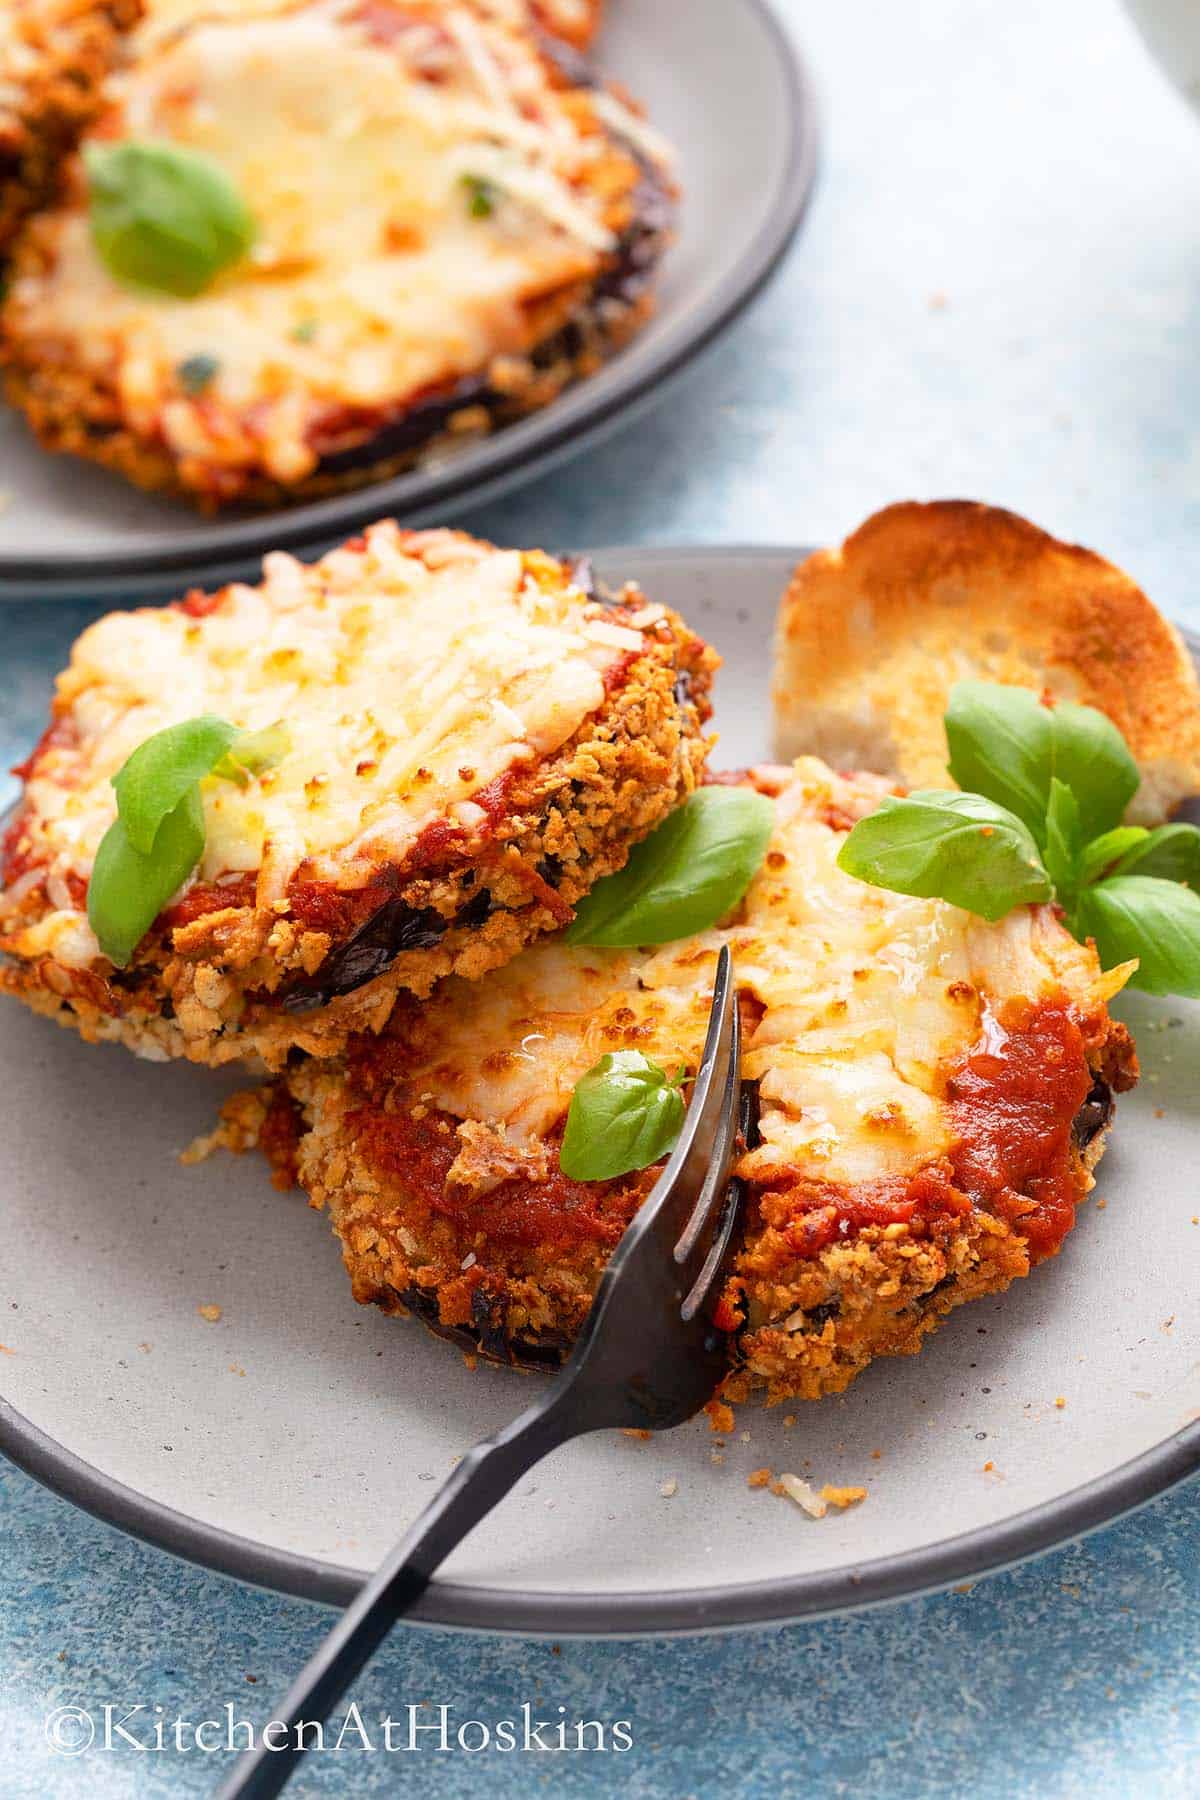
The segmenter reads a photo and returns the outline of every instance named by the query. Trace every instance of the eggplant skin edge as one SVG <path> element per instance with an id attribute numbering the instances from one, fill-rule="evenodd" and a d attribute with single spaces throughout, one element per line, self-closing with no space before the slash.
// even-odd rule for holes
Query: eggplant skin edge
<path id="1" fill-rule="evenodd" d="M 574 1337 L 567 1331 L 547 1330 L 535 1338 L 507 1332 L 503 1299 L 481 1287 L 473 1293 L 471 1325 L 447 1325 L 441 1321 L 436 1291 L 409 1284 L 402 1292 L 389 1287 L 375 1299 L 385 1312 L 412 1316 L 434 1335 L 457 1346 L 465 1354 L 527 1373 L 554 1373 L 563 1366 L 573 1347 Z M 1073 1124 L 1072 1137 L 1081 1156 L 1107 1133 L 1115 1114 L 1114 1094 L 1109 1084 L 1099 1073 Z M 757 1140 L 757 1083 L 743 1084 L 742 1127 L 749 1143 Z M 835 1301 L 811 1309 L 805 1319 L 819 1337 L 826 1320 L 837 1317 L 840 1309 Z M 735 1368 L 742 1360 L 741 1342 L 744 1331 L 729 1335 L 730 1365 Z M 929 1304 L 955 1284 L 951 1276 L 924 1297 Z"/>
<path id="2" fill-rule="evenodd" d="M 573 316 L 515 363 L 507 357 L 503 388 L 488 368 L 344 431 L 305 478 L 288 484 L 257 470 L 212 471 L 212 485 L 200 484 L 193 468 L 186 480 L 173 452 L 129 428 L 114 390 L 88 371 L 75 369 L 58 354 L 45 358 L 34 339 L 25 351 L 11 334 L 5 349 L 4 391 L 10 403 L 23 414 L 44 449 L 75 455 L 113 469 L 142 489 L 176 495 L 207 512 L 236 513 L 309 502 L 362 488 L 411 471 L 434 449 L 459 450 L 533 413 L 547 410 L 574 382 L 587 379 L 641 329 L 654 313 L 653 279 L 675 228 L 676 200 L 669 177 L 622 139 L 641 174 L 632 196 L 633 216 Z"/>

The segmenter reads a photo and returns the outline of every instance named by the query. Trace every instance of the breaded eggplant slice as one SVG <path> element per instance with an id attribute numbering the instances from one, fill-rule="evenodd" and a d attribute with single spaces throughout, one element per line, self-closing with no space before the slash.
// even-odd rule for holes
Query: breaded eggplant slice
<path id="1" fill-rule="evenodd" d="M 311 566 L 279 553 L 266 559 L 262 584 L 192 594 L 176 605 L 107 615 L 83 633 L 59 682 L 52 724 L 24 768 L 24 796 L 7 836 L 0 923 L 0 985 L 94 1040 L 119 1040 L 141 1054 L 218 1064 L 257 1053 L 273 1068 L 294 1048 L 328 1056 L 355 1030 L 378 1030 L 401 989 L 423 994 L 449 972 L 474 979 L 570 918 L 577 899 L 697 785 L 707 747 L 702 731 L 715 656 L 677 617 L 630 585 L 611 604 L 592 592 L 587 572 L 540 553 L 498 549 L 451 531 L 408 532 L 387 521 Z M 207 712 L 250 730 L 284 720 L 291 740 L 283 760 L 244 786 L 212 776 L 202 786 L 207 840 L 202 865 L 137 947 L 131 967 L 118 971 L 102 956 L 85 914 L 94 853 L 116 810 L 111 778 L 139 744 L 164 727 Z"/>
<path id="2" fill-rule="evenodd" d="M 874 777 L 840 778 L 811 758 L 791 771 L 758 771 L 755 784 L 776 796 L 777 826 L 763 867 L 735 916 L 716 930 L 651 951 L 603 951 L 546 939 L 475 987 L 452 979 L 423 1003 L 398 1006 L 384 1035 L 354 1041 L 344 1062 L 291 1066 L 268 1114 L 269 1152 L 284 1178 L 294 1171 L 316 1205 L 328 1208 L 358 1300 L 418 1316 L 492 1356 L 553 1365 L 578 1333 L 605 1262 L 650 1188 L 658 1169 L 611 1182 L 572 1182 L 558 1167 L 565 1113 L 577 1081 L 607 1051 L 636 1048 L 668 1070 L 697 1065 L 720 945 L 732 946 L 746 1031 L 743 1073 L 753 1114 L 736 1171 L 746 1190 L 745 1232 L 717 1317 L 730 1336 L 733 1395 L 764 1387 L 772 1401 L 841 1391 L 878 1355 L 912 1354 L 955 1306 L 1006 1286 L 1058 1250 L 1091 1183 L 1112 1111 L 1111 1093 L 1136 1079 L 1132 1043 L 1106 1007 L 1129 970 L 1102 974 L 1094 951 L 1071 940 L 1049 907 L 1023 908 L 993 926 L 946 903 L 885 893 L 841 873 L 834 860 L 848 828 L 888 790 Z"/>
<path id="3" fill-rule="evenodd" d="M 773 691 L 776 754 L 817 753 L 836 766 L 868 768 L 912 788 L 951 786 L 943 721 L 953 683 L 968 678 L 1025 686 L 1049 698 L 1086 704 L 1102 711 L 1121 729 L 1143 778 L 1129 809 L 1130 822 L 1151 826 L 1162 822 L 1183 799 L 1200 793 L 1200 684 L 1191 655 L 1180 635 L 1126 573 L 1089 550 L 1062 542 L 1017 515 L 975 502 L 897 503 L 872 516 L 838 549 L 816 552 L 798 568 L 780 606 Z"/>
<path id="4" fill-rule="evenodd" d="M 8 390 L 45 446 L 103 462 L 145 488 L 176 491 L 211 509 L 228 503 L 277 504 L 357 487 L 551 402 L 572 378 L 590 373 L 650 315 L 652 277 L 671 225 L 673 185 L 657 139 L 622 101 L 570 66 L 531 25 L 504 24 L 461 0 L 295 0 L 292 4 L 150 32 L 107 88 L 108 104 L 92 135 L 99 141 L 163 139 L 216 160 L 237 184 L 258 223 L 252 253 L 193 299 L 126 288 L 110 275 L 91 240 L 83 159 L 74 159 L 64 204 L 33 221 L 15 250 L 11 289 L 0 320 Z"/>
<path id="5" fill-rule="evenodd" d="M 6 255 L 12 238 L 25 218 L 57 195 L 65 159 L 100 106 L 102 85 L 114 62 L 121 40 L 140 15 L 139 0 L 6 0 L 0 7 L 0 256 Z"/>

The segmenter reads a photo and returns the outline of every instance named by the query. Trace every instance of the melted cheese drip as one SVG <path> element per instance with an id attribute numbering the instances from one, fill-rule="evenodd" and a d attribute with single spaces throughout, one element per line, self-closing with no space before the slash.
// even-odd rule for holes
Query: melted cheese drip
<path id="1" fill-rule="evenodd" d="M 23 935 L 23 952 L 50 950 L 76 965 L 92 960 L 97 948 L 62 886 L 68 871 L 86 877 L 101 837 L 116 813 L 111 778 L 134 748 L 163 727 L 209 711 L 249 730 L 283 719 L 291 726 L 292 748 L 279 765 L 243 790 L 222 779 L 204 783 L 207 842 L 200 878 L 259 870 L 259 904 L 280 899 L 302 859 L 308 875 L 350 887 L 366 882 L 381 862 L 402 859 L 426 824 L 444 817 L 477 824 L 484 816 L 471 798 L 509 769 L 553 754 L 604 701 L 604 671 L 644 641 L 640 633 L 613 625 L 574 588 L 545 592 L 525 573 L 520 552 L 495 550 L 447 532 L 404 534 L 388 522 L 370 530 L 365 551 L 339 550 L 311 567 L 279 553 L 267 559 L 262 587 L 232 586 L 217 609 L 201 620 L 173 607 L 107 615 L 81 635 L 58 689 L 81 744 L 48 749 L 26 786 L 25 815 L 38 869 L 58 910 Z"/>
<path id="2" fill-rule="evenodd" d="M 103 130 L 136 139 L 166 138 L 215 159 L 233 177 L 259 224 L 259 239 L 248 261 L 193 300 L 135 292 L 116 283 L 99 260 L 80 204 L 56 216 L 53 266 L 15 282 L 11 312 L 21 330 L 73 343 L 86 364 L 115 367 L 121 401 L 135 430 L 161 430 L 175 454 L 215 464 L 244 464 L 251 451 L 231 421 L 255 408 L 254 453 L 280 481 L 302 480 L 319 462 L 305 426 L 337 409 L 392 407 L 529 348 L 531 301 L 591 278 L 614 240 L 586 177 L 610 140 L 580 125 L 522 34 L 490 24 L 467 5 L 399 10 L 347 0 L 202 6 L 160 0 L 139 40 L 140 56 L 111 86 L 116 108 Z M 216 371 L 199 399 L 188 396 L 177 371 L 197 356 L 215 361 Z M 494 209 L 483 218 L 471 212 L 472 178 L 492 184 Z"/>
<path id="3" fill-rule="evenodd" d="M 946 1067 L 964 1056 L 980 1036 L 985 1004 L 1013 994 L 1038 995 L 1067 980 L 1086 1006 L 1104 1000 L 1123 983 L 1124 972 L 1102 980 L 1094 955 L 1074 944 L 1046 910 L 1024 909 L 991 926 L 946 903 L 898 896 L 856 881 L 835 866 L 844 834 L 825 822 L 830 803 L 853 818 L 871 810 L 886 787 L 872 778 L 842 781 L 814 759 L 802 759 L 777 803 L 777 826 L 766 861 L 732 923 L 679 943 L 636 953 L 569 948 L 559 940 L 539 944 L 479 984 L 449 981 L 422 1010 L 423 1049 L 412 1083 L 428 1101 L 453 1115 L 495 1123 L 517 1144 L 531 1147 L 563 1117 L 578 1079 L 608 1050 L 637 1048 L 668 1071 L 697 1065 L 706 1031 L 717 953 L 729 943 L 740 987 L 765 1009 L 744 1048 L 743 1075 L 760 1083 L 762 1146 L 742 1158 L 741 1173 L 761 1179 L 783 1170 L 838 1182 L 860 1182 L 904 1173 L 945 1151 L 951 1135 L 943 1094 Z"/>

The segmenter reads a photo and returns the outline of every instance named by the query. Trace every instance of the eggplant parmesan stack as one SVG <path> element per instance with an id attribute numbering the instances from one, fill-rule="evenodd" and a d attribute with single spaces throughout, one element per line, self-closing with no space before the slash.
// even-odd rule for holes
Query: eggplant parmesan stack
<path id="1" fill-rule="evenodd" d="M 587 573 L 537 552 L 504 551 L 450 531 L 406 532 L 387 521 L 311 566 L 279 553 L 266 559 L 262 584 L 193 594 L 174 606 L 107 615 L 83 633 L 59 682 L 52 724 L 22 770 L 25 792 L 5 839 L 0 915 L 1 986 L 93 1040 L 115 1040 L 150 1058 L 181 1056 L 212 1065 L 255 1054 L 277 1068 L 293 1047 L 327 1056 L 354 1030 L 379 1030 L 402 989 L 423 995 L 446 973 L 475 978 L 571 918 L 574 903 L 697 785 L 707 746 L 702 730 L 716 656 L 673 614 L 629 585 L 613 603 L 596 596 Z M 97 850 L 118 809 L 112 781 L 135 749 L 170 726 L 213 715 L 251 733 L 283 723 L 281 753 L 258 774 L 203 779 L 201 861 L 119 969 L 102 952 L 89 920 L 88 887 Z"/>
<path id="2" fill-rule="evenodd" d="M 56 195 L 65 159 L 81 131 L 99 109 L 102 86 L 123 37 L 139 16 L 139 0 L 6 0 L 0 7 L 0 254 L 5 254 L 16 230 L 27 215 Z"/>
<path id="3" fill-rule="evenodd" d="M 83 149 L 92 160 L 124 148 L 204 160 L 206 192 L 219 177 L 249 247 L 196 291 L 170 292 L 170 219 L 153 218 L 156 291 L 117 278 L 94 233 L 85 155 L 73 160 L 63 204 L 40 214 L 21 236 L 0 327 L 9 394 L 45 446 L 108 464 L 142 487 L 178 492 L 209 508 L 310 498 L 369 483 L 553 400 L 570 380 L 591 372 L 649 316 L 653 274 L 671 225 L 673 188 L 665 146 L 636 114 L 518 11 L 473 0 L 294 0 L 166 26 L 153 17 L 106 90 L 106 105 Z M 127 207 L 152 205 L 158 167 L 128 188 Z"/>
<path id="4" fill-rule="evenodd" d="M 635 1048 L 667 1070 L 697 1066 L 720 945 L 732 946 L 746 1030 L 743 1070 L 755 1118 L 736 1169 L 747 1193 L 744 1235 L 717 1317 L 731 1335 L 731 1397 L 765 1386 L 771 1400 L 839 1392 L 877 1355 L 912 1354 L 956 1305 L 1005 1286 L 1057 1251 L 1091 1182 L 1111 1115 L 1111 1095 L 1137 1078 L 1131 1040 L 1105 1006 L 1129 970 L 1102 973 L 1093 949 L 1075 943 L 1048 907 L 1022 908 L 993 926 L 941 901 L 906 898 L 851 879 L 834 862 L 847 830 L 890 789 L 875 777 L 840 778 L 812 758 L 791 771 L 758 771 L 754 785 L 776 797 L 776 828 L 763 866 L 733 918 L 707 933 L 650 951 L 592 950 L 546 939 L 476 986 L 452 979 L 423 1003 L 401 1003 L 382 1036 L 355 1038 L 343 1062 L 293 1065 L 256 1123 L 283 1180 L 296 1175 L 315 1205 L 329 1208 L 358 1300 L 420 1316 L 436 1330 L 495 1357 L 553 1366 L 585 1319 L 599 1274 L 658 1171 L 602 1182 L 569 1181 L 558 1166 L 564 1119 L 576 1083 L 606 1052 Z M 252 1100 L 233 1113 L 245 1139 L 256 1127 Z"/>

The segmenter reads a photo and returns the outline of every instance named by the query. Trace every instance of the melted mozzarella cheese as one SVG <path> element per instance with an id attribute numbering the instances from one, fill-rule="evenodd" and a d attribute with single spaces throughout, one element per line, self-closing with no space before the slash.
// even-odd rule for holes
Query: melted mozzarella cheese
<path id="1" fill-rule="evenodd" d="M 778 820 L 766 861 L 732 922 L 683 942 L 634 953 L 571 948 L 559 941 L 539 943 L 477 985 L 451 981 L 424 1006 L 414 1084 L 424 1098 L 454 1115 L 497 1124 L 515 1143 L 531 1146 L 562 1118 L 578 1079 L 608 1050 L 637 1048 L 668 1071 L 697 1065 L 704 1041 L 718 949 L 730 945 L 740 989 L 754 997 L 762 1014 L 744 1044 L 743 1074 L 760 1083 L 762 1144 L 742 1160 L 742 1173 L 765 1181 L 778 1172 L 851 1183 L 902 1174 L 948 1149 L 951 1129 L 944 1101 L 945 1073 L 978 1041 L 988 1005 L 1014 994 L 1036 997 L 1064 984 L 1085 1007 L 1104 1001 L 1122 985 L 1126 971 L 1101 978 L 1095 956 L 1072 942 L 1046 909 L 1024 909 L 992 926 L 942 901 L 910 898 L 872 887 L 841 872 L 835 861 L 845 833 L 827 823 L 831 806 L 852 817 L 870 810 L 887 788 L 872 777 L 842 780 L 813 759 L 802 759 L 776 803 Z"/>
<path id="2" fill-rule="evenodd" d="M 124 412 L 136 432 L 161 431 L 173 453 L 219 467 L 256 461 L 282 482 L 304 479 L 320 461 L 309 431 L 344 407 L 374 410 L 396 406 L 530 348 L 534 301 L 589 280 L 615 241 L 604 216 L 606 198 L 586 181 L 609 139 L 578 119 L 521 33 L 492 25 L 467 5 L 370 8 L 354 0 L 317 0 L 287 5 L 256 2 L 248 8 L 166 6 L 153 13 L 130 67 L 113 81 L 104 135 L 169 140 L 214 159 L 229 173 L 252 210 L 260 233 L 249 258 L 193 300 L 136 291 L 115 281 L 97 254 L 83 204 L 64 209 L 54 220 L 53 257 L 15 281 L 8 319 L 16 335 L 74 344 L 84 364 L 113 370 Z M 200 396 L 189 393 L 179 371 L 196 357 L 215 370 Z"/>
<path id="3" fill-rule="evenodd" d="M 604 674 L 624 653 L 607 641 L 602 608 L 568 586 L 547 592 L 526 574 L 522 557 L 443 532 L 404 534 L 389 522 L 371 529 L 364 551 L 342 549 L 310 567 L 281 554 L 268 557 L 261 587 L 233 585 L 205 618 L 173 607 L 107 615 L 80 636 L 58 693 L 78 742 L 46 749 L 26 786 L 24 819 L 38 869 L 53 900 L 68 872 L 85 877 L 116 808 L 110 779 L 139 744 L 168 725 L 209 711 L 252 731 L 282 719 L 291 729 L 291 748 L 278 765 L 245 788 L 211 777 L 203 786 L 207 839 L 200 878 L 258 870 L 260 905 L 281 898 L 298 864 L 306 858 L 306 875 L 352 887 L 409 850 L 424 826 L 441 817 L 477 824 L 484 816 L 471 799 L 505 771 L 553 754 L 604 701 Z M 67 906 L 41 927 L 46 947 L 80 922 Z"/>

